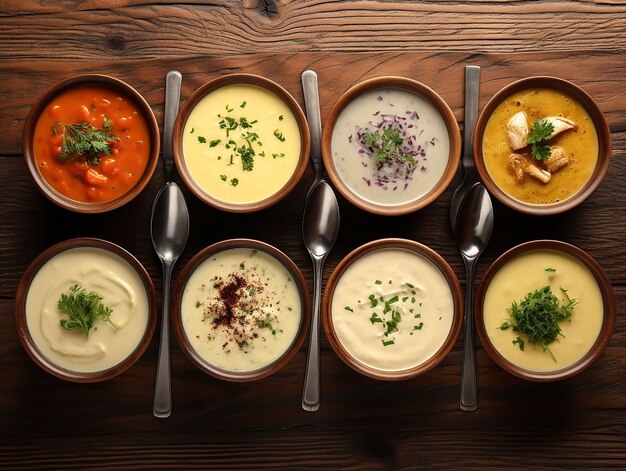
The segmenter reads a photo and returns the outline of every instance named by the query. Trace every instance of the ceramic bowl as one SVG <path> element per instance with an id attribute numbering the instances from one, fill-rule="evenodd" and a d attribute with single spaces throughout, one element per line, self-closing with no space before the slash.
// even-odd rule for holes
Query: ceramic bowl
<path id="1" fill-rule="evenodd" d="M 508 207 L 520 212 L 533 215 L 553 215 L 572 209 L 587 199 L 595 190 L 603 179 L 609 167 L 611 152 L 610 132 L 606 121 L 600 109 L 593 99 L 583 90 L 569 81 L 553 77 L 539 76 L 519 80 L 505 87 L 492 97 L 481 113 L 475 130 L 473 146 L 475 164 L 481 179 L 491 194 Z M 530 203 L 514 197 L 495 182 L 486 165 L 483 152 L 483 140 L 487 124 L 495 109 L 505 100 L 515 93 L 531 89 L 551 89 L 560 92 L 581 104 L 587 112 L 596 131 L 598 140 L 598 152 L 597 161 L 590 176 L 574 194 L 561 200 L 548 203 Z M 533 179 L 529 175 L 525 175 L 524 179 Z M 510 180 L 515 181 L 511 171 Z"/>
<path id="2" fill-rule="evenodd" d="M 122 206 L 134 199 L 145 187 L 152 177 L 158 161 L 160 138 L 159 129 L 154 115 L 149 105 L 141 95 L 132 87 L 119 79 L 104 75 L 89 74 L 76 76 L 62 81 L 54 85 L 39 97 L 31 109 L 25 122 L 22 145 L 25 162 L 31 176 L 39 190 L 50 200 L 61 207 L 79 213 L 101 213 L 113 210 Z M 60 94 L 69 90 L 87 86 L 96 86 L 110 89 L 124 97 L 135 105 L 146 124 L 150 141 L 150 147 L 147 153 L 147 162 L 143 172 L 126 192 L 106 201 L 80 201 L 71 198 L 62 193 L 44 178 L 37 162 L 37 157 L 35 153 L 35 129 L 39 119 L 47 108 Z M 77 174 L 72 174 L 74 178 L 78 178 Z M 94 113 L 93 109 L 87 112 Z M 114 129 L 118 126 L 115 122 Z"/>
<path id="3" fill-rule="evenodd" d="M 487 352 L 496 363 L 511 374 L 530 381 L 545 382 L 567 379 L 584 371 L 603 353 L 613 333 L 616 317 L 616 300 L 609 280 L 600 266 L 589 254 L 574 246 L 563 242 L 551 240 L 538 240 L 521 244 L 507 251 L 494 262 L 488 269 L 480 284 L 475 301 L 475 320 L 476 328 L 482 343 Z M 548 347 L 568 341 L 589 347 L 586 352 L 573 351 L 570 364 L 556 365 L 552 368 L 544 368 L 540 371 L 516 364 L 512 355 L 524 355 L 540 353 L 545 358 L 548 365 L 553 365 L 548 352 L 529 344 L 528 337 L 520 333 L 519 337 L 525 342 L 523 348 L 516 344 L 509 343 L 517 334 L 510 329 L 500 330 L 501 323 L 507 321 L 509 314 L 507 310 L 515 300 L 519 305 L 526 294 L 525 288 L 504 305 L 493 304 L 488 294 L 489 286 L 502 269 L 510 262 L 519 262 L 524 255 L 532 255 L 535 251 L 542 260 L 528 263 L 539 263 L 539 269 L 545 279 L 537 286 L 528 287 L 528 292 L 550 283 L 548 276 L 555 276 L 551 291 L 559 298 L 564 298 L 557 288 L 565 288 L 571 297 L 584 302 L 593 298 L 590 291 L 583 293 L 571 285 L 561 286 L 556 277 L 566 273 L 552 266 L 543 268 L 549 263 L 543 254 L 549 252 L 564 255 L 573 262 L 575 266 L 579 265 L 597 285 L 603 307 L 595 326 L 582 326 L 582 332 L 571 331 L 548 345 Z M 529 278 L 518 271 L 524 265 L 508 265 L 515 279 L 509 282 L 509 286 L 497 290 L 507 293 Z M 570 325 L 575 326 L 577 316 L 588 314 L 592 310 L 581 305 L 578 312 L 574 306 Z M 486 312 L 486 306 L 502 306 L 502 316 Z M 598 330 L 596 337 L 583 341 L 585 331 Z M 494 335 L 506 333 L 511 337 L 500 340 Z M 502 281 L 506 282 L 506 272 L 502 272 Z M 557 358 L 559 354 L 555 352 L 553 357 Z M 486 318 L 491 320 L 487 326 Z M 538 352 L 531 352 L 534 347 Z M 574 272 L 571 268 L 566 271 Z"/>
<path id="4" fill-rule="evenodd" d="M 35 363 L 45 371 L 59 378 L 73 382 L 84 383 L 103 381 L 114 377 L 122 373 L 132 366 L 143 354 L 151 341 L 156 326 L 157 312 L 156 294 L 151 279 L 145 269 L 137 259 L 127 251 L 119 246 L 103 240 L 90 238 L 77 238 L 61 242 L 49 248 L 36 257 L 23 274 L 17 288 L 15 306 L 15 319 L 19 339 L 27 354 L 32 358 Z M 121 356 L 119 362 L 102 370 L 87 372 L 76 371 L 60 365 L 48 357 L 42 344 L 38 344 L 36 338 L 45 341 L 45 335 L 32 330 L 36 324 L 46 325 L 43 320 L 37 321 L 27 315 L 28 300 L 29 294 L 33 281 L 43 267 L 54 257 L 76 249 L 98 249 L 108 253 L 126 264 L 137 274 L 138 280 L 136 284 L 145 290 L 147 302 L 147 322 L 140 332 L 133 337 L 137 342 L 136 346 L 130 350 L 127 356 Z M 79 340 L 83 332 L 73 332 L 74 340 Z M 104 328 L 109 326 L 102 324 L 96 324 L 95 328 Z M 89 267 L 87 271 L 92 272 L 96 267 Z M 54 289 L 54 285 L 50 285 L 50 290 Z M 116 316 L 114 307 L 112 316 Z M 76 282 L 81 283 L 79 276 Z M 86 278 L 90 275 L 83 273 Z M 132 325 L 130 320 L 127 325 Z M 106 298 L 102 301 L 106 304 Z"/>
<path id="5" fill-rule="evenodd" d="M 300 271 L 290 258 L 273 246 L 259 241 L 247 239 L 231 239 L 216 243 L 204 249 L 197 254 L 186 264 L 178 278 L 173 289 L 172 308 L 172 327 L 183 351 L 193 364 L 206 373 L 220 379 L 233 382 L 244 382 L 257 380 L 275 373 L 286 365 L 297 353 L 307 333 L 310 320 L 310 298 L 306 281 Z M 301 308 L 301 315 L 297 326 L 292 326 L 293 338 L 280 356 L 257 368 L 250 369 L 243 367 L 236 369 L 220 365 L 216 355 L 211 362 L 197 350 L 203 347 L 204 335 L 191 330 L 190 323 L 183 320 L 205 315 L 203 309 L 210 301 L 203 298 L 202 303 L 198 300 L 187 303 L 185 296 L 190 280 L 203 263 L 209 261 L 217 255 L 232 249 L 243 249 L 262 252 L 277 260 L 286 270 L 291 281 L 295 283 Z M 271 331 L 277 330 L 272 335 L 280 335 L 279 327 L 267 324 L 245 336 L 245 341 L 237 344 L 239 337 L 228 338 L 222 346 L 220 341 L 217 355 L 229 355 L 231 349 L 251 348 L 245 355 L 254 353 L 255 349 L 264 349 L 262 341 L 255 342 L 256 339 L 263 339 L 264 335 L 271 336 L 265 327 L 270 327 Z M 268 288 L 254 288 L 254 279 L 257 269 L 253 269 L 246 277 L 248 284 L 238 285 L 230 294 L 235 296 L 239 289 L 246 290 L 255 289 L 258 297 L 268 296 L 267 292 Z M 254 312 L 266 312 L 268 305 L 272 313 L 281 316 L 280 309 L 275 303 L 275 294 L 264 300 L 268 303 L 256 310 L 249 308 Z M 220 335 L 220 329 L 208 329 L 208 342 L 213 341 Z M 244 325 L 235 323 L 227 328 L 234 332 Z M 287 317 L 292 309 L 283 304 L 283 314 Z M 211 270 L 211 276 L 205 283 L 216 283 Z M 221 301 L 215 297 L 215 306 L 222 306 Z M 208 319 L 200 321 L 214 323 L 216 318 Z M 239 268 L 245 267 L 245 260 L 242 260 Z M 288 329 L 286 320 L 281 328 Z M 222 286 L 229 285 L 225 281 Z M 230 299 L 225 294 L 224 299 Z"/>
<path id="6" fill-rule="evenodd" d="M 450 108 L 440 96 L 430 88 L 418 82 L 407 78 L 390 76 L 366 80 L 351 88 L 342 95 L 330 112 L 325 122 L 322 135 L 322 152 L 325 168 L 333 184 L 348 201 L 358 207 L 373 214 L 386 215 L 401 215 L 416 211 L 428 205 L 440 196 L 452 181 L 460 162 L 461 139 L 457 122 Z M 350 135 L 345 142 L 350 142 L 345 152 L 333 151 L 333 136 L 337 122 L 346 108 L 356 99 L 366 94 L 386 93 L 393 88 L 406 91 L 418 96 L 434 107 L 434 111 L 439 114 L 448 136 L 449 152 L 445 155 L 446 163 L 436 170 L 436 162 L 428 162 L 428 158 L 436 148 L 436 139 L 414 137 L 416 146 L 425 146 L 427 159 L 417 158 L 417 163 L 410 180 L 394 180 L 390 183 L 383 184 L 379 173 L 366 173 L 376 165 L 371 156 L 367 156 L 366 149 L 359 145 L 357 127 L 364 126 L 377 127 L 380 120 L 383 130 L 390 126 L 381 121 L 383 117 L 379 110 L 372 113 L 360 112 L 361 117 L 349 126 L 355 128 L 356 136 Z M 428 184 L 413 196 L 390 203 L 360 194 L 354 185 L 368 185 L 361 190 L 367 191 L 371 188 L 381 187 L 379 196 L 407 190 L 404 182 L 418 181 L 427 177 L 432 168 L 433 174 L 440 171 L 441 175 Z M 417 109 L 398 112 L 397 120 L 403 122 L 405 131 L 410 135 L 410 129 L 416 129 L 426 119 L 424 115 L 419 115 L 425 110 L 424 105 L 420 103 Z M 354 169 L 349 170 L 348 165 L 359 159 L 355 166 L 367 174 L 349 184 L 344 178 L 350 174 L 356 174 Z M 338 159 L 344 159 L 345 154 L 351 154 L 340 164 L 346 166 L 346 171 L 340 170 Z M 433 125 L 429 124 L 425 132 L 431 131 Z M 380 95 L 376 98 L 382 103 L 384 98 Z M 411 115 L 418 119 L 411 121 Z M 405 136 L 406 142 L 410 139 Z"/>
<path id="7" fill-rule="evenodd" d="M 310 137 L 308 125 L 305 116 L 297 102 L 288 91 L 273 81 L 257 75 L 247 74 L 232 74 L 219 77 L 205 84 L 195 91 L 185 103 L 174 125 L 173 138 L 173 146 L 175 162 L 179 173 L 187 186 L 200 200 L 220 210 L 236 213 L 246 213 L 258 211 L 270 207 L 281 200 L 294 189 L 302 177 L 307 165 L 310 148 Z M 242 178 L 249 172 L 242 172 L 241 181 L 235 184 L 228 176 L 230 165 L 243 165 L 238 155 L 228 164 L 220 165 L 213 175 L 208 176 L 214 179 L 204 186 L 195 178 L 190 166 L 189 157 L 185 155 L 185 148 L 183 136 L 190 116 L 202 100 L 210 94 L 223 92 L 224 87 L 241 85 L 258 87 L 275 96 L 286 105 L 295 118 L 300 141 L 300 150 L 295 167 L 282 186 L 277 186 L 276 191 L 259 199 L 253 198 L 248 201 L 236 201 L 225 197 L 221 198 L 210 192 L 208 188 L 220 188 L 215 185 L 229 185 L 238 186 L 237 191 L 247 184 Z M 220 155 L 203 157 L 222 160 L 225 164 L 229 158 L 228 153 L 235 154 L 232 147 L 226 148 L 218 147 L 226 144 L 226 139 L 237 138 L 236 146 L 252 146 L 255 150 L 254 165 L 258 164 L 259 159 L 274 160 L 283 158 L 266 155 L 264 149 L 257 143 L 262 140 L 245 143 L 241 135 L 245 132 L 239 125 L 228 138 L 221 129 L 210 131 L 216 135 L 201 136 L 204 132 L 194 127 L 186 132 L 194 133 L 196 138 L 205 140 L 202 148 L 197 152 L 213 152 L 212 145 Z M 238 96 L 235 103 L 227 103 L 218 109 L 210 109 L 216 116 L 207 117 L 206 122 L 218 121 L 229 115 L 229 110 L 244 115 L 252 106 L 245 107 L 248 103 L 242 96 Z M 276 119 L 276 137 L 270 135 L 267 139 L 284 138 L 280 134 L 281 125 L 280 116 L 271 116 Z M 251 123 L 258 121 L 250 116 L 243 116 Z M 257 129 L 252 125 L 248 130 L 256 133 Z M 273 172 L 269 171 L 267 176 L 269 179 Z M 249 173 L 255 172 L 255 167 Z M 206 174 L 201 178 L 208 178 Z"/>
<path id="8" fill-rule="evenodd" d="M 366 376 L 376 379 L 390 381 L 404 380 L 414 378 L 434 368 L 446 357 L 453 347 L 459 335 L 463 317 L 463 298 L 459 283 L 452 269 L 442 257 L 430 248 L 416 242 L 404 239 L 382 239 L 365 244 L 348 254 L 334 269 L 326 285 L 322 305 L 322 314 L 325 333 L 334 351 L 344 363 L 354 370 Z M 451 299 L 442 304 L 437 300 L 433 300 L 422 307 L 420 289 L 437 289 L 426 278 L 413 281 L 414 285 L 410 286 L 404 277 L 410 277 L 400 272 L 402 280 L 406 281 L 407 293 L 399 294 L 403 283 L 398 280 L 389 280 L 376 273 L 375 267 L 359 280 L 358 286 L 364 286 L 364 293 L 354 291 L 354 296 L 360 298 L 344 307 L 340 299 L 334 308 L 349 317 L 339 321 L 335 321 L 335 314 L 340 319 L 339 313 L 333 313 L 333 300 L 343 276 L 359 261 L 370 255 L 385 251 L 398 249 L 416 255 L 429 266 L 433 273 L 443 281 L 442 298 L 446 298 L 445 291 L 451 293 Z M 381 298 L 368 293 L 376 290 L 378 285 L 381 291 L 388 289 L 399 297 L 390 306 L 402 314 L 400 322 L 411 324 L 443 322 L 449 323 L 447 330 L 436 333 L 436 328 L 422 331 L 420 326 L 413 327 L 421 330 L 414 337 L 418 342 L 419 336 L 429 332 L 437 337 L 429 353 L 413 361 L 409 359 L 411 366 L 386 369 L 370 365 L 355 353 L 359 348 L 363 352 L 369 351 L 362 344 L 363 338 L 378 345 L 380 340 L 385 348 L 396 348 L 396 345 L 385 345 L 394 335 L 384 337 L 385 324 L 373 318 L 375 313 L 384 320 L 386 314 L 379 312 L 389 296 Z M 359 334 L 354 337 L 353 346 L 346 346 L 343 341 L 336 322 L 353 322 L 352 316 L 366 316 L 359 325 L 346 323 L 341 329 L 351 335 L 363 327 Z M 382 277 L 367 288 L 368 278 Z M 352 287 L 346 286 L 340 291 L 353 292 Z M 388 260 L 383 265 L 395 263 Z"/>

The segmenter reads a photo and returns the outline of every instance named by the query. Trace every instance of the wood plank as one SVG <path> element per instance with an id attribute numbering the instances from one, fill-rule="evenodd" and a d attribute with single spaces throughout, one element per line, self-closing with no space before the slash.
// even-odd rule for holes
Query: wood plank
<path id="1" fill-rule="evenodd" d="M 626 7 L 623 2 L 594 0 L 574 1 L 556 0 L 542 3 L 539 9 L 531 2 L 520 0 L 454 1 L 388 1 L 368 2 L 361 0 L 336 2 L 255 0 L 169 3 L 161 1 L 128 0 L 112 3 L 93 0 L 82 2 L 50 2 L 43 0 L 5 0 L 0 18 L 0 36 L 3 40 L 0 57 L 8 59 L 77 59 L 85 61 L 130 59 L 134 60 L 170 56 L 221 56 L 243 54 L 315 51 L 325 52 L 456 51 L 489 53 L 578 50 L 617 51 L 626 49 L 626 37 L 622 34 L 626 23 Z"/>

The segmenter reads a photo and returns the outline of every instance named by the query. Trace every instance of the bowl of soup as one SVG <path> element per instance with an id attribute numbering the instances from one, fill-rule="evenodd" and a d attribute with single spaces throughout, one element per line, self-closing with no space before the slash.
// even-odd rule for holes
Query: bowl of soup
<path id="1" fill-rule="evenodd" d="M 241 382 L 257 380 L 274 373 L 286 365 L 298 351 L 306 335 L 310 317 L 310 299 L 307 285 L 299 269 L 285 254 L 269 244 L 250 239 L 232 239 L 214 244 L 199 252 L 184 267 L 174 286 L 172 308 L 172 326 L 179 343 L 188 358 L 201 370 L 215 377 L 228 381 Z"/>
<path id="2" fill-rule="evenodd" d="M 561 380 L 574 376 L 589 367 L 603 352 L 609 342 L 614 329 L 616 314 L 616 300 L 610 282 L 601 267 L 589 254 L 570 244 L 552 240 L 539 240 L 521 244 L 506 252 L 489 267 L 478 289 L 475 306 L 476 328 L 485 349 L 495 362 L 508 372 L 525 379 L 542 382 Z"/>
<path id="3" fill-rule="evenodd" d="M 366 244 L 356 249 L 344 258 L 333 271 L 328 281 L 323 298 L 322 313 L 325 333 L 333 349 L 343 362 L 356 371 L 372 378 L 391 381 L 410 379 L 425 373 L 439 364 L 448 354 L 458 338 L 463 314 L 461 289 L 454 272 L 443 258 L 430 248 L 413 241 L 402 239 L 380 239 Z"/>
<path id="4" fill-rule="evenodd" d="M 442 194 L 453 178 L 460 162 L 460 136 L 457 123 L 451 110 L 442 98 L 430 88 L 416 81 L 400 77 L 382 77 L 365 81 L 353 87 L 343 94 L 329 114 L 322 132 L 322 152 L 325 167 L 333 184 L 348 201 L 366 211 L 382 215 L 399 215 L 415 211 L 429 204 Z"/>
<path id="5" fill-rule="evenodd" d="M 151 279 L 139 261 L 123 248 L 104 240 L 88 238 L 77 238 L 61 242 L 45 250 L 29 265 L 18 284 L 15 306 L 15 320 L 19 338 L 27 354 L 45 371 L 59 378 L 75 382 L 98 382 L 117 376 L 132 366 L 142 355 L 149 344 L 155 330 L 157 313 L 156 295 Z"/>
<path id="6" fill-rule="evenodd" d="M 306 168 L 310 147 L 309 129 L 304 114 L 295 99 L 281 86 L 270 80 L 256 75 L 244 74 L 233 74 L 217 78 L 199 88 L 186 102 L 174 126 L 173 143 L 176 166 L 183 180 L 193 193 L 204 202 L 218 209 L 231 212 L 249 212 L 261 210 L 278 202 L 296 187 Z"/>
<path id="7" fill-rule="evenodd" d="M 83 213 L 99 213 L 115 209 L 129 202 L 143 190 L 151 178 L 157 165 L 159 152 L 159 128 L 150 106 L 134 88 L 119 79 L 102 75 L 79 75 L 65 80 L 53 86 L 40 97 L 32 108 L 26 120 L 23 133 L 23 151 L 26 164 L 32 178 L 42 193 L 54 203 L 68 210 Z"/>
<path id="8" fill-rule="evenodd" d="M 510 84 L 497 93 L 488 103 L 479 117 L 474 137 L 474 158 L 479 175 L 488 189 L 499 201 L 513 209 L 527 214 L 546 215 L 564 212 L 580 204 L 592 194 L 604 177 L 608 169 L 611 155 L 610 132 L 604 116 L 596 103 L 585 91 L 570 82 L 555 77 L 531 77 Z"/>

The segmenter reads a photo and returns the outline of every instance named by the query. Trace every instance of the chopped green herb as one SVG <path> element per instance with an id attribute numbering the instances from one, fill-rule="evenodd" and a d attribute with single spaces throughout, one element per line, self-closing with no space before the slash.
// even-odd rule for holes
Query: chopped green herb
<path id="1" fill-rule="evenodd" d="M 227 175 L 222 174 L 221 176 L 220 174 L 220 178 L 222 181 L 226 181 L 227 179 Z"/>
<path id="2" fill-rule="evenodd" d="M 87 292 L 80 284 L 75 284 L 70 289 L 69 295 L 62 293 L 57 305 L 59 310 L 69 314 L 69 319 L 61 319 L 60 324 L 64 329 L 71 330 L 81 330 L 87 337 L 94 326 L 95 322 L 102 319 L 115 329 L 118 329 L 111 319 L 113 311 L 110 307 L 106 306 L 102 303 L 103 296 L 93 291 Z"/>
<path id="3" fill-rule="evenodd" d="M 232 178 L 230 181 L 230 184 L 233 186 L 237 186 L 239 182 L 240 181 L 236 178 Z"/>
<path id="4" fill-rule="evenodd" d="M 245 108 L 245 107 L 247 103 L 248 102 L 244 101 L 240 104 L 240 108 Z"/>
<path id="5" fill-rule="evenodd" d="M 195 132 L 195 128 L 192 127 L 191 132 L 190 130 L 190 134 L 193 134 Z"/>
<path id="6" fill-rule="evenodd" d="M 230 113 L 231 112 L 233 111 L 233 108 L 228 105 L 227 104 L 225 108 L 226 110 L 226 111 Z"/>
<path id="7" fill-rule="evenodd" d="M 206 138 L 202 136 L 198 136 L 197 138 L 198 142 L 203 144 L 207 142 Z"/>
<path id="8" fill-rule="evenodd" d="M 351 312 L 355 312 L 354 311 L 351 307 L 347 306 L 345 306 L 344 309 Z"/>
<path id="9" fill-rule="evenodd" d="M 375 313 L 373 313 L 370 318 L 370 322 L 373 324 L 378 323 L 383 323 L 384 321 Z"/>
<path id="10" fill-rule="evenodd" d="M 387 346 L 395 344 L 396 343 L 392 340 L 384 340 L 383 338 L 382 342 L 383 346 Z"/>
<path id="11" fill-rule="evenodd" d="M 285 153 L 272 153 L 272 157 L 275 159 L 277 158 L 281 158 L 285 156 Z"/>
<path id="12" fill-rule="evenodd" d="M 382 281 L 380 280 L 375 280 L 375 284 L 380 285 L 382 284 Z"/>
<path id="13" fill-rule="evenodd" d="M 278 117 L 279 121 L 283 121 L 284 120 L 284 116 L 282 115 L 281 115 Z"/>
<path id="14" fill-rule="evenodd" d="M 211 140 L 209 144 L 209 148 L 210 146 L 211 148 L 216 146 L 222 141 L 219 139 L 214 139 L 216 140 Z"/>
<path id="15" fill-rule="evenodd" d="M 57 126 L 62 126 L 63 143 L 61 149 L 61 154 L 57 157 L 61 161 L 65 161 L 69 157 L 78 162 L 87 162 L 93 165 L 99 165 L 101 156 L 111 154 L 111 143 L 119 141 L 119 138 L 111 134 L 113 129 L 111 120 L 105 117 L 102 128 L 98 128 L 87 122 L 72 124 L 61 122 L 55 122 L 52 128 L 55 134 L 59 133 Z"/>
<path id="16" fill-rule="evenodd" d="M 423 323 L 423 322 L 418 323 L 420 324 L 415 325 L 414 324 L 413 331 L 417 330 L 421 330 L 424 324 Z"/>
<path id="17" fill-rule="evenodd" d="M 560 288 L 565 299 L 561 304 L 558 298 L 553 294 L 549 286 L 545 286 L 527 294 L 523 300 L 518 303 L 514 301 L 508 311 L 510 316 L 509 320 L 501 325 L 499 329 L 506 330 L 510 328 L 525 335 L 530 343 L 541 346 L 544 352 L 548 352 L 556 363 L 556 359 L 550 349 L 549 344 L 556 340 L 562 333 L 559 322 L 564 321 L 571 322 L 572 309 L 579 301 L 568 297 L 567 290 Z"/>
<path id="18" fill-rule="evenodd" d="M 198 308 L 204 303 L 199 302 L 201 301 L 196 301 L 195 307 Z"/>
<path id="19" fill-rule="evenodd" d="M 540 161 L 546 159 L 552 154 L 548 142 L 554 132 L 554 125 L 548 121 L 543 119 L 537 119 L 532 125 L 526 142 L 531 146 L 531 154 L 534 159 Z"/>
<path id="20" fill-rule="evenodd" d="M 523 338 L 522 340 L 519 336 L 514 340 L 513 339 L 512 344 L 515 345 L 517 344 L 518 345 L 520 350 L 524 352 L 524 348 L 525 344 Z"/>
<path id="21" fill-rule="evenodd" d="M 276 129 L 273 134 L 279 141 L 284 142 L 285 142 L 286 139 L 281 132 L 277 129 Z"/>
<path id="22" fill-rule="evenodd" d="M 554 268 L 545 268 L 545 271 L 548 272 L 556 272 L 556 269 Z"/>

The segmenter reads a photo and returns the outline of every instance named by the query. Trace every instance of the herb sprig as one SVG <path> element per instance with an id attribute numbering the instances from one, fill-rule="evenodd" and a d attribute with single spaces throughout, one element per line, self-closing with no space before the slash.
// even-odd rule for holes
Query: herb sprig
<path id="1" fill-rule="evenodd" d="M 549 121 L 542 119 L 537 119 L 531 126 L 529 135 L 527 139 L 528 145 L 531 145 L 531 154 L 534 159 L 540 161 L 549 158 L 551 154 L 550 146 L 548 142 L 554 132 L 554 125 Z"/>
<path id="2" fill-rule="evenodd" d="M 566 289 L 560 288 L 564 298 L 562 305 L 552 292 L 550 286 L 544 286 L 527 294 L 523 300 L 518 303 L 514 301 L 509 311 L 510 318 L 499 327 L 503 330 L 511 329 L 515 332 L 519 332 L 525 335 L 529 343 L 541 346 L 544 352 L 548 352 L 556 363 L 556 359 L 548 346 L 562 334 L 559 323 L 563 321 L 571 322 L 572 308 L 578 303 L 578 299 L 571 299 L 568 295 Z M 513 343 L 518 345 L 520 350 L 524 351 L 524 341 L 518 337 Z"/>
<path id="3" fill-rule="evenodd" d="M 110 307 L 106 306 L 102 303 L 103 297 L 96 292 L 92 291 L 88 292 L 78 284 L 70 288 L 70 295 L 62 293 L 57 305 L 58 309 L 69 314 L 69 319 L 61 319 L 60 324 L 64 329 L 71 330 L 81 330 L 87 337 L 94 326 L 96 320 L 103 320 L 117 330 L 118 328 L 111 319 L 113 311 Z"/>
<path id="4" fill-rule="evenodd" d="M 405 152 L 401 147 L 404 141 L 401 135 L 396 129 L 390 127 L 381 132 L 378 130 L 363 134 L 363 141 L 365 145 L 373 149 L 374 152 L 373 157 L 376 163 L 380 165 L 389 160 L 396 160 L 407 163 L 411 165 L 415 165 L 415 160 L 413 156 Z"/>
<path id="5" fill-rule="evenodd" d="M 65 161 L 70 157 L 79 162 L 87 162 L 93 165 L 98 165 L 100 161 L 101 156 L 107 156 L 111 154 L 111 142 L 120 141 L 118 137 L 112 134 L 113 129 L 112 120 L 105 117 L 101 128 L 94 127 L 91 123 L 85 122 L 74 124 L 62 122 L 56 122 L 52 127 L 52 132 L 56 135 L 59 131 L 57 126 L 61 126 L 61 131 L 63 138 L 63 144 L 61 148 L 61 153 L 58 157 L 59 160 Z"/>

